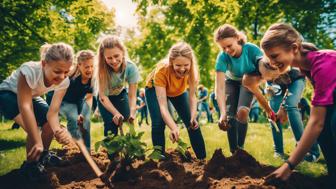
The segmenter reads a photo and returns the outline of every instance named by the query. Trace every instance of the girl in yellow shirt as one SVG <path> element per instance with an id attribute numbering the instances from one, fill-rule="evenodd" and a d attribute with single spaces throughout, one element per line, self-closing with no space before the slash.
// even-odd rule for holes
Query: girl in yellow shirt
<path id="1" fill-rule="evenodd" d="M 177 125 L 170 114 L 168 108 L 168 100 L 173 104 L 178 114 L 182 119 L 187 129 L 192 147 L 198 159 L 204 159 L 206 155 L 204 140 L 200 129 L 196 120 L 197 113 L 196 109 L 197 103 L 196 94 L 195 94 L 199 76 L 198 75 L 197 63 L 192 49 L 188 43 L 180 42 L 171 47 L 167 58 L 161 61 L 147 78 L 145 93 L 148 107 L 152 121 L 152 136 L 153 146 L 162 146 L 162 153 L 164 153 L 165 145 L 165 137 L 164 135 L 165 125 L 167 125 L 171 131 L 170 138 L 175 143 L 179 138 L 179 130 Z"/>

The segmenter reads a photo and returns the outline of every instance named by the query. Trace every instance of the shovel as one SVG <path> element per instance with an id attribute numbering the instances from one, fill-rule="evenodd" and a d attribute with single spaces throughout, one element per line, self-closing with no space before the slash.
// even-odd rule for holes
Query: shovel
<path id="1" fill-rule="evenodd" d="M 108 177 L 105 176 L 94 161 L 93 160 L 88 151 L 84 143 L 83 139 L 77 139 L 79 140 L 75 140 L 75 142 L 79 148 L 81 153 L 82 153 L 89 165 L 96 175 L 96 176 L 100 178 L 102 182 L 110 188 L 112 188 L 114 187 L 112 183 L 109 181 Z"/>

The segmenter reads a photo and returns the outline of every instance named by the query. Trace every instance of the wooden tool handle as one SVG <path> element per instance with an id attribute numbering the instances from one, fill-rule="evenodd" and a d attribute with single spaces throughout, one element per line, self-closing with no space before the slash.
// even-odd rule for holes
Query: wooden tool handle
<path id="1" fill-rule="evenodd" d="M 101 177 L 102 173 L 103 174 L 102 172 L 97 165 L 93 160 L 86 148 L 85 144 L 84 143 L 83 139 L 78 139 L 80 140 L 75 140 L 75 142 L 79 148 L 81 152 L 84 156 L 88 163 L 95 173 L 97 177 Z"/>

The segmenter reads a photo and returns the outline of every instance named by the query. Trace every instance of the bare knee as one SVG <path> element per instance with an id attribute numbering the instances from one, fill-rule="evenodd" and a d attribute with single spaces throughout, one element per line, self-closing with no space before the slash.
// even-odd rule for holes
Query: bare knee
<path id="1" fill-rule="evenodd" d="M 243 107 L 239 109 L 237 113 L 237 119 L 238 121 L 243 123 L 247 123 L 248 119 L 249 112 L 249 108 L 245 107 Z"/>

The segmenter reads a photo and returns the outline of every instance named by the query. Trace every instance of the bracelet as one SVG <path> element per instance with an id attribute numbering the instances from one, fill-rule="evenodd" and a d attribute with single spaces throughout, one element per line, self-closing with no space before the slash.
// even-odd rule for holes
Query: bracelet
<path id="1" fill-rule="evenodd" d="M 290 169 L 290 170 L 294 170 L 295 169 L 295 165 L 293 164 L 288 160 L 286 160 L 285 163 L 287 163 Z"/>

